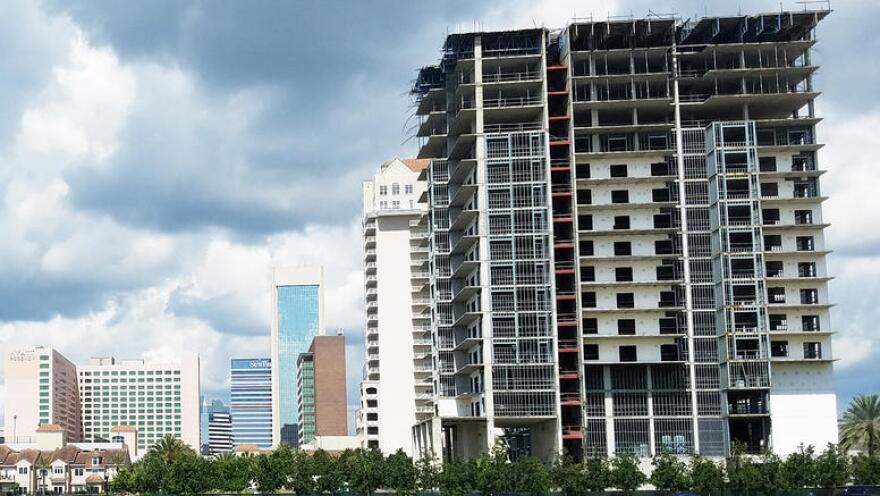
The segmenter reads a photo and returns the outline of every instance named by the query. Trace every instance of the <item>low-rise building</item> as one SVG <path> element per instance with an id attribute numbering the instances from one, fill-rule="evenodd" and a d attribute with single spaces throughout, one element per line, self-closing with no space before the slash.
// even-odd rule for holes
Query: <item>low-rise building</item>
<path id="1" fill-rule="evenodd" d="M 20 445 L 0 445 L 0 494 L 48 492 L 56 493 L 105 492 L 120 468 L 130 464 L 129 447 L 137 444 L 137 430 L 119 428 L 115 432 L 122 441 L 111 443 L 67 443 L 66 432 L 62 427 L 55 424 L 47 424 L 39 427 L 32 438 L 33 442 Z"/>

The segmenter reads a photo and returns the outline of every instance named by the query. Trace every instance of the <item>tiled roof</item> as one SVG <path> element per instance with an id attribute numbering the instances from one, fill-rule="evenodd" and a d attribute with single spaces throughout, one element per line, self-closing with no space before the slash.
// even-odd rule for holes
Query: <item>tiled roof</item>
<path id="1" fill-rule="evenodd" d="M 40 456 L 49 464 L 59 460 L 67 464 L 74 464 L 92 467 L 92 458 L 98 455 L 101 459 L 101 465 L 114 464 L 117 459 L 122 463 L 127 463 L 130 459 L 128 451 L 124 449 L 112 449 L 89 451 L 83 451 L 75 445 L 69 445 L 53 450 L 47 450 L 27 449 L 16 452 L 7 446 L 0 446 L 0 466 L 12 466 L 24 460 L 33 465 Z"/>
<path id="2" fill-rule="evenodd" d="M 44 424 L 39 426 L 36 430 L 37 433 L 44 432 L 63 432 L 63 428 L 57 424 Z"/>
<path id="3" fill-rule="evenodd" d="M 385 161 L 382 165 L 382 169 L 384 169 L 396 161 L 400 161 L 402 163 L 414 172 L 419 172 L 426 168 L 430 164 L 430 159 L 404 159 L 394 158 L 396 159 Z"/>

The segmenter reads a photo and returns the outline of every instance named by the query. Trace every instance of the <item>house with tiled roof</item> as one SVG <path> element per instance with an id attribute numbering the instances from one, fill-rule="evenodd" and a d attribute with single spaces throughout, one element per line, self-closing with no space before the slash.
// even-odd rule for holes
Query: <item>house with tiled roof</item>
<path id="1" fill-rule="evenodd" d="M 18 448 L 10 446 L 0 445 L 0 494 L 11 492 L 35 493 L 42 491 L 50 493 L 103 492 L 109 488 L 109 484 L 118 472 L 119 468 L 130 464 L 131 460 L 127 446 L 136 445 L 136 438 L 122 443 L 89 444 L 85 443 L 67 443 L 63 430 L 49 424 L 40 427 L 35 434 L 36 442 L 33 447 Z"/>

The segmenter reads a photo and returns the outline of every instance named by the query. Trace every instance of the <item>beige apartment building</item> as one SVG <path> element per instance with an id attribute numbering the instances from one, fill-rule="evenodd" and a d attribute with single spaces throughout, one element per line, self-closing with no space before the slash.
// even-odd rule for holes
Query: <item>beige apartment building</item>
<path id="1" fill-rule="evenodd" d="M 70 440 L 77 441 L 82 439 L 82 426 L 76 368 L 74 364 L 52 348 L 37 346 L 9 352 L 5 357 L 5 385 L 6 389 L 5 416 L 5 432 L 6 442 L 30 442 L 40 424 L 55 424 L 61 426 Z"/>

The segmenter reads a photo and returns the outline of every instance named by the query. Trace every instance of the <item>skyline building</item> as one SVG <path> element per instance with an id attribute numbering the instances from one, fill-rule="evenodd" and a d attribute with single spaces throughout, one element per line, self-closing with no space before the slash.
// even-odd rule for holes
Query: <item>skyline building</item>
<path id="1" fill-rule="evenodd" d="M 400 449 L 412 456 L 412 424 L 431 415 L 430 401 L 433 387 L 431 380 L 431 345 L 427 293 L 419 283 L 426 280 L 428 273 L 426 228 L 417 225 L 426 207 L 418 201 L 425 190 L 425 180 L 419 180 L 419 175 L 429 163 L 426 159 L 394 159 L 383 163 L 378 173 L 363 182 L 363 223 L 366 323 L 366 360 L 361 388 L 361 404 L 356 416 L 356 431 L 363 447 L 377 448 L 388 455 Z"/>
<path id="2" fill-rule="evenodd" d="M 560 30 L 533 29 L 448 35 L 439 65 L 422 68 L 414 87 L 422 146 L 418 157 L 433 159 L 426 172 L 431 275 L 429 280 L 434 348 L 434 415 L 413 429 L 418 450 L 431 450 L 442 459 L 475 456 L 502 442 L 514 457 L 528 452 L 549 459 L 561 450 L 573 456 L 624 453 L 646 456 L 664 451 L 725 456 L 736 442 L 753 451 L 793 452 L 802 443 L 820 446 L 837 440 L 826 267 L 819 177 L 823 172 L 817 153 L 813 49 L 816 24 L 830 12 L 808 6 L 804 11 L 681 20 L 676 17 L 574 22 Z"/>
<path id="3" fill-rule="evenodd" d="M 233 440 L 231 416 L 229 412 L 228 408 L 215 408 L 209 415 L 209 421 L 208 425 L 209 435 L 208 454 L 213 455 L 220 453 L 227 453 L 233 451 Z"/>
<path id="4" fill-rule="evenodd" d="M 200 422 L 200 454 L 207 455 L 211 454 L 210 449 L 210 423 L 213 413 L 217 412 L 224 413 L 229 413 L 229 408 L 220 400 L 216 400 L 209 401 L 203 396 L 201 401 Z"/>
<path id="5" fill-rule="evenodd" d="M 231 379 L 231 396 L 230 411 L 232 418 L 232 438 L 235 446 L 242 444 L 253 444 L 260 448 L 268 449 L 272 447 L 272 385 L 271 360 L 267 358 L 252 358 L 250 359 L 232 359 L 230 371 Z"/>
<path id="6" fill-rule="evenodd" d="M 67 438 L 73 442 L 83 440 L 78 381 L 75 365 L 60 353 L 52 348 L 39 346 L 5 352 L 4 360 L 6 401 L 4 406 L 5 436 L 7 442 L 23 442 L 33 437 L 39 425 L 54 424 L 59 425 L 65 432 Z"/>
<path id="7" fill-rule="evenodd" d="M 166 363 L 148 363 L 141 359 L 129 359 L 118 361 L 112 357 L 91 358 L 88 364 L 77 366 L 82 411 L 84 442 L 94 442 L 113 439 L 112 429 L 116 426 L 132 426 L 138 429 L 138 452 L 142 452 L 166 435 L 172 435 L 196 450 L 200 449 L 200 361 L 197 353 L 181 353 L 179 361 Z"/>
<path id="8" fill-rule="evenodd" d="M 52 425 L 60 427 L 70 442 L 115 442 L 121 429 L 137 429 L 137 446 L 131 446 L 134 457 L 166 435 L 173 435 L 196 450 L 200 450 L 200 375 L 198 354 L 183 353 L 178 363 L 146 363 L 142 360 L 123 360 L 118 362 L 112 357 L 91 358 L 86 365 L 76 365 L 52 348 L 38 346 L 8 352 L 5 357 L 5 397 L 16 401 L 7 401 L 5 406 L 6 442 L 30 443 L 40 425 Z"/>
<path id="9" fill-rule="evenodd" d="M 313 337 L 324 334 L 323 305 L 323 267 L 298 267 L 293 268 L 275 268 L 272 273 L 271 314 L 272 411 L 273 445 L 278 446 L 282 441 L 293 447 L 298 446 L 297 408 L 298 404 L 296 382 L 298 356 L 307 351 Z"/>
<path id="10" fill-rule="evenodd" d="M 344 437 L 348 435 L 347 420 L 347 399 L 345 353 L 345 337 L 340 334 L 335 336 L 316 336 L 312 341 L 307 352 L 303 353 L 298 357 L 297 375 L 298 421 L 299 445 L 310 444 L 318 437 Z"/>

